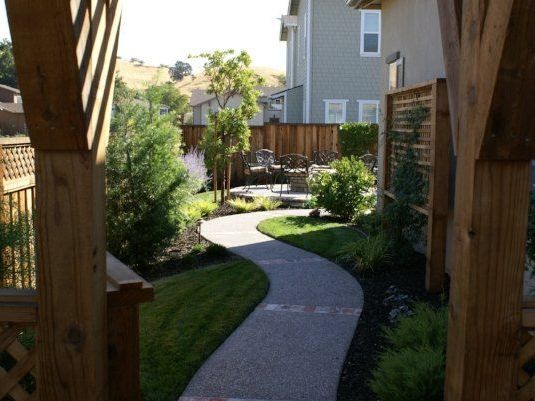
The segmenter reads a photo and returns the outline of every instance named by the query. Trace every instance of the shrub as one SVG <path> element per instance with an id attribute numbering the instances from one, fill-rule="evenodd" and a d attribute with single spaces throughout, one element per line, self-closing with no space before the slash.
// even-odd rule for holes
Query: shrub
<path id="1" fill-rule="evenodd" d="M 198 255 L 202 253 L 206 250 L 206 247 L 202 244 L 195 244 L 192 248 L 191 254 Z"/>
<path id="2" fill-rule="evenodd" d="M 353 156 L 360 157 L 366 154 L 377 154 L 378 132 L 378 125 L 360 122 L 351 122 L 340 125 L 339 132 L 339 138 L 342 156 L 348 157 Z"/>
<path id="3" fill-rule="evenodd" d="M 381 354 L 376 368 L 373 373 L 371 387 L 380 401 L 443 401 L 444 390 L 445 360 L 447 332 L 447 308 L 443 307 L 437 310 L 426 304 L 417 304 L 414 309 L 414 315 L 401 318 L 397 326 L 393 329 L 385 329 L 385 335 L 392 346 Z"/>
<path id="4" fill-rule="evenodd" d="M 253 202 L 258 210 L 266 211 L 270 211 L 278 209 L 282 204 L 280 201 L 271 199 L 266 197 L 257 197 Z"/>
<path id="5" fill-rule="evenodd" d="M 205 155 L 203 151 L 196 148 L 197 147 L 192 147 L 187 153 L 181 156 L 183 162 L 188 172 L 188 174 L 191 180 L 199 185 L 198 190 L 204 189 L 208 190 L 210 179 L 207 168 L 205 164 Z"/>
<path id="6" fill-rule="evenodd" d="M 378 234 L 368 237 L 364 237 L 354 242 L 348 243 L 341 247 L 339 253 L 339 260 L 350 263 L 355 270 L 360 272 L 364 271 L 373 270 L 389 265 L 391 263 L 390 244 L 386 237 L 382 234 Z"/>
<path id="7" fill-rule="evenodd" d="M 331 164 L 335 172 L 323 172 L 315 175 L 310 181 L 310 185 L 311 191 L 316 200 L 317 205 L 325 209 L 334 215 L 348 221 L 357 218 L 372 208 L 375 204 L 376 198 L 372 191 L 375 181 L 375 177 L 371 174 L 362 161 L 360 161 L 354 157 L 340 159 Z"/>
<path id="8" fill-rule="evenodd" d="M 187 171 L 180 157 L 181 150 L 180 131 L 167 119 L 158 117 L 146 109 L 135 104 L 124 104 L 117 108 L 112 124 L 108 153 L 107 180 L 107 211 L 108 249 L 124 262 L 140 271 L 144 270 L 156 260 L 184 226 L 184 219 L 179 207 L 195 188 L 195 184 L 189 180 Z"/>
<path id="9" fill-rule="evenodd" d="M 213 258 L 220 258 L 228 256 L 228 252 L 227 248 L 221 245 L 217 244 L 210 244 L 206 249 L 206 255 Z"/>
<path id="10" fill-rule="evenodd" d="M 355 220 L 355 224 L 364 232 L 369 235 L 373 235 L 377 234 L 381 232 L 381 216 L 374 211 L 373 212 L 361 215 Z"/>
<path id="11" fill-rule="evenodd" d="M 236 198 L 228 201 L 226 202 L 238 213 L 247 213 L 252 212 L 258 210 L 258 207 L 256 203 L 240 198 Z"/>

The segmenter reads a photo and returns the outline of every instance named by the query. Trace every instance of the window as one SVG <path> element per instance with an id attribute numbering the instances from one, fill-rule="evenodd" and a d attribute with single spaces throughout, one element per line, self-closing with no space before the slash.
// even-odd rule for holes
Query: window
<path id="1" fill-rule="evenodd" d="M 379 101 L 373 100 L 359 100 L 359 122 L 378 123 L 379 121 Z"/>
<path id="2" fill-rule="evenodd" d="M 381 11 L 375 10 L 371 11 L 361 11 L 361 47 L 360 51 L 362 56 L 367 56 L 376 57 L 380 56 L 381 32 Z"/>
<path id="3" fill-rule="evenodd" d="M 389 90 L 392 89 L 400 88 L 404 86 L 404 58 L 399 58 L 389 64 Z"/>
<path id="4" fill-rule="evenodd" d="M 324 100 L 325 104 L 325 123 L 330 124 L 337 124 L 346 122 L 346 108 L 348 100 L 337 100 Z"/>

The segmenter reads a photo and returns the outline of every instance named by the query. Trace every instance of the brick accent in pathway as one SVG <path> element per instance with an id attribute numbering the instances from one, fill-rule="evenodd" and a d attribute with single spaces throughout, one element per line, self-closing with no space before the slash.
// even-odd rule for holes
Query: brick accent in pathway
<path id="1" fill-rule="evenodd" d="M 267 237 L 255 229 L 261 220 L 273 217 L 289 215 L 308 215 L 308 210 L 285 210 L 228 216 L 209 221 L 202 225 L 202 234 L 207 240 L 227 247 L 230 251 L 254 262 L 265 271 L 270 281 L 270 289 L 266 298 L 244 322 L 204 364 L 191 381 L 179 401 L 336 401 L 339 378 L 363 305 L 363 295 L 360 285 L 351 275 L 335 264 L 318 256 Z"/>

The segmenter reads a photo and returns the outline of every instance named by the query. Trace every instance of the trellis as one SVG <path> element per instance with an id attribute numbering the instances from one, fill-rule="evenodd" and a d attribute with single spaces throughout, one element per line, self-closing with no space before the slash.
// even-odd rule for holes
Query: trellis
<path id="1" fill-rule="evenodd" d="M 391 91 L 386 95 L 386 110 L 387 130 L 395 132 L 399 135 L 414 135 L 413 129 L 407 119 L 407 113 L 418 108 L 426 109 L 426 114 L 416 132 L 417 138 L 414 144 L 408 145 L 405 141 L 392 139 L 386 132 L 383 162 L 384 178 L 380 192 L 384 197 L 384 202 L 395 200 L 395 195 L 392 189 L 392 178 L 397 166 L 397 160 L 406 151 L 406 147 L 411 146 L 415 149 L 418 156 L 418 170 L 428 184 L 427 201 L 425 205 L 412 205 L 413 209 L 427 217 L 427 269 L 426 286 L 430 291 L 437 292 L 443 289 L 447 235 L 450 155 L 450 139 L 451 133 L 448 106 L 447 88 L 445 80 L 439 79 L 417 85 Z"/>

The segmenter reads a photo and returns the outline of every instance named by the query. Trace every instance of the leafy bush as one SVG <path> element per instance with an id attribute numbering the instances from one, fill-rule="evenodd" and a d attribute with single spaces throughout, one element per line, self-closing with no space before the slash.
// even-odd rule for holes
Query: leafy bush
<path id="1" fill-rule="evenodd" d="M 210 181 L 210 177 L 205 163 L 205 156 L 203 151 L 193 147 L 187 153 L 181 156 L 183 162 L 188 172 L 190 179 L 194 182 L 198 183 L 199 187 L 198 190 L 204 189 L 208 191 L 208 186 Z"/>
<path id="2" fill-rule="evenodd" d="M 415 308 L 415 315 L 401 318 L 396 328 L 384 332 L 392 346 L 380 355 L 378 365 L 374 372 L 371 387 L 380 401 L 443 401 L 444 393 L 445 361 L 447 330 L 447 308 L 443 307 L 437 310 L 425 304 L 417 304 Z"/>
<path id="3" fill-rule="evenodd" d="M 375 182 L 375 178 L 366 167 L 363 162 L 354 157 L 340 159 L 331 164 L 335 172 L 323 172 L 315 175 L 310 181 L 310 188 L 318 206 L 345 220 L 353 220 L 368 211 L 375 205 L 376 197 L 372 191 Z"/>
<path id="4" fill-rule="evenodd" d="M 377 234 L 369 237 L 364 237 L 354 242 L 348 243 L 341 247 L 339 253 L 339 260 L 351 263 L 354 269 L 359 272 L 377 269 L 391 264 L 390 243 L 386 237 L 382 234 Z"/>
<path id="5" fill-rule="evenodd" d="M 3 257 L 0 257 L 0 283 L 5 287 L 28 287 L 30 282 L 35 286 L 35 259 L 34 248 L 35 234 L 32 220 L 30 215 L 25 213 L 15 213 L 15 216 L 3 216 L 4 218 L 0 220 L 0 251 Z"/>
<path id="6" fill-rule="evenodd" d="M 227 248 L 221 245 L 217 244 L 210 244 L 206 249 L 206 255 L 213 258 L 219 258 L 228 256 L 228 252 Z"/>
<path id="7" fill-rule="evenodd" d="M 256 205 L 257 210 L 266 211 L 270 211 L 278 209 L 282 204 L 280 201 L 271 199 L 266 197 L 256 197 L 253 203 Z"/>
<path id="8" fill-rule="evenodd" d="M 255 211 L 258 209 L 258 205 L 253 202 L 240 198 L 236 198 L 228 201 L 226 202 L 238 213 L 247 213 Z"/>
<path id="9" fill-rule="evenodd" d="M 193 202 L 184 206 L 182 211 L 188 224 L 190 225 L 195 223 L 202 218 L 206 217 L 216 210 L 219 206 L 213 202 L 208 201 L 204 200 L 197 200 Z"/>
<path id="10" fill-rule="evenodd" d="M 349 122 L 340 126 L 339 131 L 339 138 L 342 156 L 348 157 L 353 156 L 360 157 L 366 154 L 377 154 L 378 132 L 378 126 L 379 125 L 361 122 Z"/>
<path id="11" fill-rule="evenodd" d="M 361 215 L 355 220 L 355 224 L 368 235 L 374 235 L 380 233 L 382 229 L 381 226 L 381 216 L 374 211 L 373 212 Z"/>
<path id="12" fill-rule="evenodd" d="M 133 103 L 126 103 L 118 107 L 112 121 L 112 127 L 108 152 L 107 181 L 107 209 L 108 249 L 124 262 L 140 271 L 145 269 L 156 260 L 184 226 L 183 215 L 180 211 L 180 206 L 197 186 L 189 180 L 187 171 L 180 157 L 181 151 L 180 132 L 167 118 L 161 118 L 153 112 Z"/>

